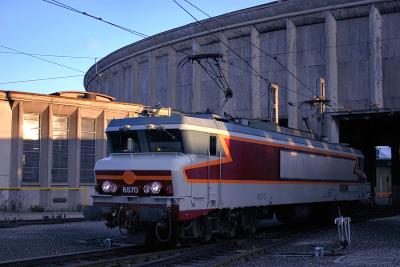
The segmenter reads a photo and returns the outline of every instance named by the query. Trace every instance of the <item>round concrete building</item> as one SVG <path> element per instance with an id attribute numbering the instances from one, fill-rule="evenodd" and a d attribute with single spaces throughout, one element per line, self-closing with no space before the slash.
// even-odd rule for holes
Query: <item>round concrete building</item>
<path id="1" fill-rule="evenodd" d="M 330 141 L 348 143 L 362 150 L 365 156 L 365 170 L 374 190 L 390 196 L 400 207 L 400 126 L 400 66 L 400 0 L 282 0 L 226 14 L 213 18 L 190 24 L 155 35 L 122 48 L 103 58 L 86 73 L 84 83 L 86 90 L 113 96 L 119 101 L 154 105 L 159 104 L 187 112 L 216 111 L 224 95 L 205 70 L 211 71 L 212 65 L 204 64 L 206 68 L 195 62 L 179 63 L 190 55 L 217 53 L 223 56 L 219 61 L 220 69 L 234 95 L 224 108 L 225 112 L 238 117 L 271 119 L 271 114 L 276 114 L 273 108 L 277 101 L 280 124 L 303 130 L 311 130 L 326 137 Z M 380 145 L 390 146 L 392 155 L 390 171 L 383 176 L 375 148 Z M 272 93 L 269 83 L 278 84 L 278 101 Z M 382 184 L 388 184 L 390 189 L 383 189 Z"/>
<path id="2" fill-rule="evenodd" d="M 224 95 L 212 79 L 197 62 L 178 65 L 188 55 L 207 53 L 220 53 L 224 57 L 219 61 L 221 69 L 234 95 L 223 110 L 231 115 L 246 118 L 269 118 L 271 102 L 268 82 L 275 83 L 279 86 L 279 116 L 281 121 L 290 127 L 305 130 L 323 128 L 330 141 L 339 141 L 338 119 L 334 115 L 365 110 L 380 112 L 386 109 L 400 108 L 400 76 L 397 71 L 400 67 L 400 2 L 391 0 L 288 0 L 270 3 L 226 14 L 170 30 L 131 44 L 106 56 L 88 70 L 85 76 L 84 85 L 87 91 L 110 95 L 121 101 L 152 105 L 159 104 L 188 112 L 196 112 L 216 109 Z M 330 102 L 326 107 L 325 125 L 321 126 L 309 100 L 319 96 L 318 81 L 321 77 L 325 82 L 325 99 Z M 304 117 L 309 121 L 309 128 Z"/>

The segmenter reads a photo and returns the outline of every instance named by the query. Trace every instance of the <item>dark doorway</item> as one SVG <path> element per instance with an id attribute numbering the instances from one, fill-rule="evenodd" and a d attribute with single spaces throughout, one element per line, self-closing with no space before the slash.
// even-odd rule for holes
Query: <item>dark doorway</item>
<path id="1" fill-rule="evenodd" d="M 339 138 L 341 143 L 346 143 L 353 147 L 360 149 L 365 154 L 365 173 L 367 174 L 369 182 L 372 184 L 372 191 L 376 186 L 376 168 L 377 164 L 376 157 L 376 146 L 387 146 L 391 147 L 392 161 L 391 168 L 392 176 L 393 204 L 399 205 L 400 201 L 400 170 L 399 154 L 400 132 L 400 112 L 368 112 L 366 113 L 348 114 L 338 115 L 334 117 L 339 123 L 339 130 L 340 128 Z"/>

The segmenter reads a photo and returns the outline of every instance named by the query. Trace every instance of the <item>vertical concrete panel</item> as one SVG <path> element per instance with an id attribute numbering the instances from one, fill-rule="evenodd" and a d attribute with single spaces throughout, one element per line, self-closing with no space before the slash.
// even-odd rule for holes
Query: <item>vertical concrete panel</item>
<path id="1" fill-rule="evenodd" d="M 139 102 L 140 103 L 144 105 L 150 105 L 150 94 L 149 75 L 149 62 L 147 61 L 143 61 L 145 62 L 141 62 L 138 64 L 139 70 L 138 76 L 140 93 Z"/>
<path id="2" fill-rule="evenodd" d="M 164 56 L 157 57 L 156 60 L 157 77 L 156 82 L 157 80 L 156 89 L 156 98 L 155 103 L 157 104 L 161 104 L 161 106 L 166 106 L 168 102 L 168 85 L 169 87 L 168 66 L 169 60 L 168 55 L 162 55 Z"/>
<path id="3" fill-rule="evenodd" d="M 114 95 L 113 95 L 116 99 L 116 101 L 121 101 L 120 87 L 121 79 L 120 81 L 121 72 L 120 68 L 116 68 L 112 70 L 112 89 L 114 93 Z"/>
<path id="4" fill-rule="evenodd" d="M 287 118 L 287 94 L 288 90 L 286 89 L 287 77 L 287 71 L 273 58 L 275 57 L 280 63 L 286 64 L 287 58 L 287 53 L 285 45 L 286 43 L 286 30 L 281 30 L 279 31 L 274 31 L 261 34 L 260 39 L 261 47 L 268 55 L 261 53 L 261 72 L 264 77 L 272 82 L 279 85 L 279 114 L 281 118 Z M 269 98 L 268 86 L 266 82 L 262 80 L 261 87 L 261 116 L 267 118 L 269 114 L 269 109 L 268 96 Z"/>
<path id="5" fill-rule="evenodd" d="M 189 112 L 193 111 L 193 104 L 194 96 L 192 83 L 193 81 L 192 76 L 193 78 L 193 67 L 190 61 L 185 64 L 180 66 L 177 70 L 178 74 L 177 75 L 177 84 L 176 105 L 177 109 Z M 186 50 L 181 52 L 177 52 L 177 56 L 178 62 L 185 58 L 188 54 L 192 54 L 190 50 Z"/>
<path id="6" fill-rule="evenodd" d="M 337 30 L 336 20 L 330 12 L 327 12 L 326 15 L 325 29 L 326 41 L 326 94 L 332 105 L 338 104 L 338 93 L 337 60 L 337 44 L 336 40 Z M 339 142 L 339 132 L 338 123 L 330 116 L 328 116 L 327 119 L 328 137 L 329 141 L 335 143 Z M 327 110 L 332 112 L 336 110 L 333 109 L 328 109 Z"/>
<path id="7" fill-rule="evenodd" d="M 102 75 L 101 82 L 100 86 L 103 88 L 102 91 L 104 94 L 109 95 L 109 84 L 108 75 L 107 73 L 103 73 Z"/>
<path id="8" fill-rule="evenodd" d="M 148 75 L 147 80 L 148 78 L 149 94 L 150 94 L 149 105 L 155 105 L 156 103 L 156 96 L 157 98 L 156 89 L 158 77 L 157 68 L 157 62 L 156 57 L 152 51 L 148 51 L 148 66 L 149 70 L 148 71 Z"/>
<path id="9" fill-rule="evenodd" d="M 132 67 L 131 65 L 126 67 L 123 70 L 123 101 L 126 102 L 131 102 L 133 99 L 132 94 L 133 96 L 133 82 Z"/>
<path id="10" fill-rule="evenodd" d="M 309 100 L 318 95 L 317 92 L 316 82 L 319 77 L 326 77 L 325 64 L 325 24 L 321 23 L 299 27 L 296 30 L 296 74 L 298 78 L 296 86 L 297 88 L 297 99 L 298 127 L 302 130 L 307 130 L 307 127 L 302 118 L 307 117 L 314 131 L 320 133 L 321 123 L 316 115 L 317 110 L 316 108 L 310 109 L 310 107 L 304 104 L 304 101 Z"/>
<path id="11" fill-rule="evenodd" d="M 386 14 L 382 16 L 382 40 L 381 38 L 382 46 L 383 82 L 383 88 L 384 106 L 388 108 L 396 108 L 400 106 L 400 89 L 399 91 L 400 77 L 399 73 L 400 65 L 400 32 L 399 28 L 400 22 L 400 13 L 395 13 L 393 14 Z"/>
<path id="12" fill-rule="evenodd" d="M 119 97 L 120 96 L 118 101 L 125 102 L 125 83 L 126 79 L 125 74 L 125 69 L 123 65 L 121 64 L 119 64 L 118 69 L 118 87 L 117 89 L 119 93 Z"/>
<path id="13" fill-rule="evenodd" d="M 140 103 L 140 88 L 139 73 L 140 73 L 138 61 L 137 63 L 136 59 L 132 58 L 131 60 L 131 64 L 132 68 L 131 70 L 132 88 L 132 99 L 130 99 L 130 102 L 133 103 Z"/>
<path id="14" fill-rule="evenodd" d="M 234 92 L 230 82 L 229 79 L 230 64 L 229 63 L 229 49 L 227 45 L 229 44 L 229 41 L 227 37 L 224 33 L 225 32 L 220 32 L 219 35 L 220 42 L 218 43 L 219 53 L 223 55 L 223 59 L 220 63 L 221 68 L 224 76 L 227 81 L 233 92 L 233 99 L 235 96 L 235 92 Z M 223 92 L 220 91 L 219 95 L 217 102 L 218 103 L 216 107 L 217 110 L 221 110 L 221 113 L 225 112 L 223 111 L 228 111 L 230 103 L 234 101 L 231 99 L 227 102 L 226 107 L 226 108 L 221 109 L 220 104 L 221 106 L 222 101 L 225 97 L 224 98 Z"/>
<path id="15" fill-rule="evenodd" d="M 291 90 L 287 92 L 288 112 L 288 126 L 292 128 L 298 129 L 298 118 L 297 109 L 298 105 L 297 100 L 297 82 L 294 76 L 297 76 L 296 59 L 297 54 L 292 52 L 297 50 L 296 47 L 296 27 L 291 20 L 287 19 L 286 30 L 286 48 L 287 54 L 287 69 L 294 75 L 291 75 L 288 71 L 287 76 L 287 87 Z"/>
<path id="16" fill-rule="evenodd" d="M 197 62 L 193 62 L 192 66 L 193 68 L 193 72 L 192 76 L 193 82 L 192 82 L 194 97 L 193 110 L 191 111 L 197 112 L 201 111 L 201 93 L 202 95 L 201 88 L 201 67 Z M 194 54 L 202 53 L 200 44 L 198 42 L 195 38 L 192 41 L 192 50 Z"/>
<path id="17" fill-rule="evenodd" d="M 0 100 L 0 126 L 0 148 L 0 187 L 4 188 L 8 188 L 13 177 L 12 172 L 10 168 L 11 164 L 10 160 L 12 160 L 11 153 L 12 131 L 12 110 L 8 101 Z M 0 209 L 7 208 L 9 203 L 9 191 L 1 190 L 0 193 Z"/>
<path id="18" fill-rule="evenodd" d="M 177 55 L 176 50 L 172 47 L 170 47 L 168 51 L 168 65 L 167 69 L 168 75 L 168 100 L 167 104 L 168 106 L 175 107 L 176 103 L 177 81 Z"/>
<path id="19" fill-rule="evenodd" d="M 251 77 L 251 88 L 252 114 L 252 118 L 257 118 L 261 116 L 261 78 L 254 74 L 259 73 L 261 74 L 261 57 L 260 46 L 260 38 L 259 33 L 255 27 L 251 25 L 251 41 L 252 45 L 250 47 L 250 52 L 251 56 L 250 59 L 251 65 L 254 70 L 254 73 L 253 75 L 249 74 Z"/>
<path id="20" fill-rule="evenodd" d="M 233 97 L 228 104 L 227 109 L 230 114 L 235 116 L 247 118 L 252 118 L 252 102 L 251 79 L 251 75 L 252 71 L 249 66 L 242 59 L 247 60 L 245 61 L 250 62 L 250 36 L 246 36 L 244 37 L 235 38 L 229 40 L 229 45 L 232 50 L 229 50 L 229 60 L 230 64 L 229 71 L 229 83 L 234 93 Z"/>
<path id="21" fill-rule="evenodd" d="M 338 99 L 341 104 L 348 106 L 355 110 L 358 109 L 365 109 L 371 107 L 370 99 L 369 66 L 369 23 L 368 18 L 356 18 L 353 19 L 337 21 L 337 50 L 338 72 Z"/>
<path id="22" fill-rule="evenodd" d="M 204 67 L 207 69 L 208 73 L 202 69 L 201 74 L 201 105 L 200 107 L 201 111 L 205 111 L 208 109 L 216 113 L 220 102 L 220 96 L 222 93 L 220 87 L 216 83 L 220 84 L 218 79 L 215 79 L 215 83 L 212 78 L 215 77 L 215 73 L 219 71 L 217 67 L 212 60 L 207 60 L 210 62 L 210 66 L 204 60 Z M 212 44 L 203 45 L 202 48 L 203 53 L 219 53 L 219 43 L 210 43 Z"/>
<path id="23" fill-rule="evenodd" d="M 369 17 L 369 30 L 370 52 L 370 99 L 373 105 L 378 108 L 383 108 L 383 84 L 382 61 L 382 18 L 379 11 L 375 6 L 371 6 Z"/>

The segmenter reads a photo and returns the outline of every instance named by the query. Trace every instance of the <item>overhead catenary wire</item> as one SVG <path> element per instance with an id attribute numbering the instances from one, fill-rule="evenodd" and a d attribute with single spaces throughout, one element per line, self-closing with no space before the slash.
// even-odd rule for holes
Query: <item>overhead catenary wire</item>
<path id="1" fill-rule="evenodd" d="M 56 6 L 63 8 L 68 10 L 91 18 L 110 25 L 118 28 L 125 31 L 129 32 L 142 38 L 146 38 L 150 36 L 145 34 L 128 28 L 117 24 L 112 22 L 88 13 L 77 9 L 60 2 L 55 0 L 41 0 L 43 1 Z"/>
<path id="2" fill-rule="evenodd" d="M 74 68 L 49 60 L 43 58 L 35 55 L 20 51 L 16 49 L 5 46 L 0 44 L 0 47 L 5 48 L 5 49 L 20 53 L 37 59 L 50 63 L 56 65 L 72 70 L 82 73 L 84 73 L 84 71 Z"/>
<path id="3" fill-rule="evenodd" d="M 96 60 L 100 58 L 98 57 L 78 56 L 64 55 L 47 54 L 29 53 L 31 55 L 45 57 L 65 58 L 78 59 L 85 59 Z M 25 54 L 20 52 L 4 51 L 0 51 L 0 53 L 7 54 L 14 54 L 19 55 L 23 55 Z"/>
<path id="4" fill-rule="evenodd" d="M 40 78 L 36 79 L 22 80 L 14 81 L 0 82 L 0 84 L 8 84 L 23 83 L 39 81 L 49 80 L 62 79 L 77 77 L 81 77 L 85 75 L 71 75 L 69 76 L 64 76 L 54 77 Z"/>

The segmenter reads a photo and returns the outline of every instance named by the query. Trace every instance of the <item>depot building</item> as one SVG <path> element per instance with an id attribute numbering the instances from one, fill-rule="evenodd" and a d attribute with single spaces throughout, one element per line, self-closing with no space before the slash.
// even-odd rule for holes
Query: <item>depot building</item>
<path id="1" fill-rule="evenodd" d="M 33 210 L 37 209 L 56 210 L 74 210 L 87 205 L 91 205 L 91 195 L 94 191 L 95 180 L 94 173 L 95 161 L 107 155 L 107 146 L 105 130 L 109 121 L 116 118 L 137 117 L 143 112 L 148 112 L 153 110 L 142 105 L 118 102 L 114 102 L 114 98 L 103 94 L 84 92 L 59 92 L 48 95 L 8 91 L 0 91 L 0 209 L 13 210 Z M 159 112 L 166 115 L 170 113 L 169 109 L 163 109 Z"/>

